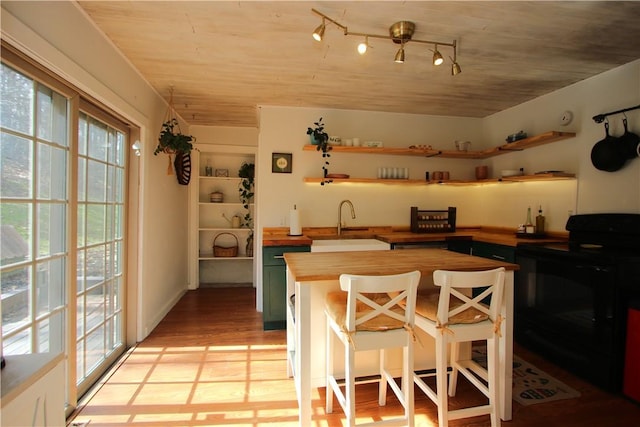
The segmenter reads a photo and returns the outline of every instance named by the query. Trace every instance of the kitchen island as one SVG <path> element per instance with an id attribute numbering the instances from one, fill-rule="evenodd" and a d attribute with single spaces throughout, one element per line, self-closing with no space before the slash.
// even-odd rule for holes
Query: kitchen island
<path id="1" fill-rule="evenodd" d="M 513 330 L 513 273 L 519 265 L 436 249 L 417 249 L 405 251 L 380 251 L 313 253 L 285 253 L 284 257 L 287 265 L 287 341 L 289 374 L 294 377 L 299 407 L 299 426 L 312 426 L 311 396 L 313 388 L 325 387 L 325 352 L 326 324 L 323 310 L 325 293 L 339 289 L 339 276 L 343 273 L 367 275 L 387 275 L 419 270 L 422 275 L 420 287 L 432 286 L 432 274 L 436 269 L 471 271 L 505 267 L 505 293 L 501 313 L 505 320 L 501 325 L 503 338 L 500 342 L 499 365 L 501 418 L 506 421 L 511 419 Z M 415 346 L 415 370 L 433 369 L 435 365 L 434 344 L 430 337 L 418 330 L 418 337 L 422 345 Z M 368 356 L 362 352 L 356 362 L 356 376 L 365 376 L 377 373 L 378 364 L 377 353 L 373 352 Z M 399 354 L 388 358 L 392 373 L 395 367 L 400 373 Z M 337 371 L 343 368 L 337 365 Z M 342 359 L 338 356 L 336 362 Z"/>

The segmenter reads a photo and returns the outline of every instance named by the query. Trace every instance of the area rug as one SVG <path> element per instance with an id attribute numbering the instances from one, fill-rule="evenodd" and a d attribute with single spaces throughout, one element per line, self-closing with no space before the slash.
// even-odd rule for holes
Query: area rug
<path id="1" fill-rule="evenodd" d="M 524 406 L 565 399 L 575 398 L 580 396 L 579 392 L 515 355 L 513 357 L 513 400 Z M 486 348 L 473 346 L 472 359 L 482 366 L 486 366 Z"/>

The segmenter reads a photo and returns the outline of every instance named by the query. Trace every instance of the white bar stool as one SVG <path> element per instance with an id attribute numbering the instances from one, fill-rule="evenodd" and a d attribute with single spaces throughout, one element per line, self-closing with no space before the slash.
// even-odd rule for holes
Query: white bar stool
<path id="1" fill-rule="evenodd" d="M 499 313 L 504 291 L 505 268 L 492 269 L 494 270 L 470 272 L 436 270 L 433 275 L 434 285 L 441 287 L 439 294 L 433 292 L 427 295 L 419 295 L 416 304 L 416 326 L 435 338 L 436 348 L 436 391 L 427 385 L 418 373 L 414 375 L 414 381 L 423 392 L 438 406 L 438 427 L 447 427 L 450 420 L 489 414 L 492 427 L 499 427 L 498 343 L 501 318 Z M 488 404 L 479 406 L 448 411 L 447 384 L 447 351 L 451 343 L 450 359 L 451 373 L 448 392 L 449 396 L 455 396 L 458 372 L 462 374 L 489 399 Z M 487 344 L 487 366 L 486 370 L 471 359 L 459 360 L 459 343 L 485 340 Z M 475 297 L 466 296 L 474 288 L 487 288 Z M 490 298 L 489 306 L 481 302 L 486 298 Z"/>
<path id="2" fill-rule="evenodd" d="M 346 416 L 348 426 L 355 426 L 355 352 L 378 349 L 380 354 L 379 406 L 385 406 L 387 383 L 404 407 L 404 417 L 368 423 L 359 425 L 405 424 L 403 425 L 414 426 L 414 416 L 413 373 L 414 369 L 413 354 L 415 306 L 417 288 L 420 277 L 419 270 L 407 273 L 385 276 L 367 276 L 343 274 L 339 277 L 342 291 L 328 293 L 326 298 L 325 311 L 327 322 L 327 370 L 326 409 L 327 413 L 333 412 L 333 397 L 334 393 Z M 403 347 L 403 367 L 401 389 L 385 366 L 385 349 Z M 343 392 L 334 372 L 333 359 L 333 351 L 335 337 L 345 346 L 345 383 Z"/>

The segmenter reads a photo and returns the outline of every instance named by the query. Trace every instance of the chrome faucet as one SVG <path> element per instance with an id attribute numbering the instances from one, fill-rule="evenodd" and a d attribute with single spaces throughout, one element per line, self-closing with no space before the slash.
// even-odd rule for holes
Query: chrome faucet
<path id="1" fill-rule="evenodd" d="M 340 202 L 338 210 L 338 217 L 337 232 L 338 236 L 340 236 L 342 231 L 342 221 L 341 216 L 342 208 L 343 204 L 347 203 L 349 205 L 351 212 L 352 219 L 355 219 L 356 217 L 355 211 L 352 202 L 349 200 L 344 200 Z"/>

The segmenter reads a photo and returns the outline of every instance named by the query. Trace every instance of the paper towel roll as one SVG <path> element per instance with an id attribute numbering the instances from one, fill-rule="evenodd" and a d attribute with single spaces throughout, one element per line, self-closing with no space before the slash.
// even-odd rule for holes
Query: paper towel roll
<path id="1" fill-rule="evenodd" d="M 290 230 L 289 235 L 293 236 L 297 236 L 302 235 L 300 222 L 299 211 L 296 210 L 298 209 L 293 209 L 291 210 L 290 211 Z"/>

